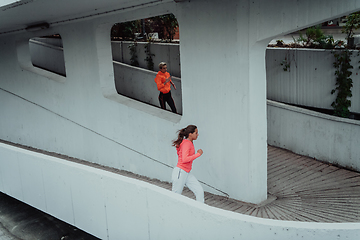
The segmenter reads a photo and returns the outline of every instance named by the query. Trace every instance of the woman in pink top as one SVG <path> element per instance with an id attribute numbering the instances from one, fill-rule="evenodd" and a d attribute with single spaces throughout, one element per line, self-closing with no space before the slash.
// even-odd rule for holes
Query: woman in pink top
<path id="1" fill-rule="evenodd" d="M 194 160 L 202 155 L 203 153 L 202 149 L 199 149 L 196 154 L 195 149 L 193 144 L 193 140 L 196 140 L 198 136 L 198 128 L 194 125 L 190 125 L 178 131 L 178 138 L 173 141 L 173 146 L 175 146 L 177 150 L 178 157 L 178 161 L 177 165 L 174 169 L 172 175 L 172 191 L 176 193 L 181 194 L 185 185 L 195 194 L 197 201 L 204 202 L 204 192 L 202 187 L 199 182 L 191 172 L 192 164 Z"/>

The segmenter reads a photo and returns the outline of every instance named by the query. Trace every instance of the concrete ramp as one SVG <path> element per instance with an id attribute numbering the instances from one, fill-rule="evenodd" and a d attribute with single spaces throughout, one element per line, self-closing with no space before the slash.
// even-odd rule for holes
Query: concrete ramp
<path id="1" fill-rule="evenodd" d="M 175 194 L 168 190 L 143 181 L 123 176 L 115 172 L 86 165 L 5 144 L 0 144 L 0 190 L 5 193 L 54 216 L 102 239 L 171 239 L 175 237 L 182 239 L 313 239 L 357 239 L 360 235 L 360 223 L 321 223 L 290 221 L 289 217 L 282 217 L 286 221 L 268 219 L 239 214 L 241 208 L 224 210 L 207 205 L 220 199 L 207 195 L 206 204 L 201 204 L 187 197 Z M 272 168 L 274 173 L 281 170 L 284 166 L 289 165 L 296 170 L 296 164 L 284 162 L 291 157 L 287 152 L 278 152 L 274 148 L 268 155 L 276 155 L 281 163 L 274 164 Z M 229 199 L 221 198 L 219 204 L 229 207 L 237 201 Z M 263 206 L 251 206 L 258 210 L 249 212 L 253 215 Z M 289 182 L 302 182 L 292 180 L 285 178 Z M 310 170 L 302 173 L 309 174 Z M 304 212 L 304 208 L 298 210 Z"/>

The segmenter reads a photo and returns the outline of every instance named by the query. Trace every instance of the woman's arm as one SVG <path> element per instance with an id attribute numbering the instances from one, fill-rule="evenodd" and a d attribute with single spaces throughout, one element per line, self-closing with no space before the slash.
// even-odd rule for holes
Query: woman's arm
<path id="1" fill-rule="evenodd" d="M 182 149 L 182 162 L 185 163 L 190 162 L 194 160 L 200 156 L 201 156 L 201 153 L 199 151 L 196 153 L 192 155 L 190 155 L 191 150 L 194 149 L 193 152 L 195 152 L 195 150 L 193 144 L 191 142 L 187 142 L 183 144 Z"/>

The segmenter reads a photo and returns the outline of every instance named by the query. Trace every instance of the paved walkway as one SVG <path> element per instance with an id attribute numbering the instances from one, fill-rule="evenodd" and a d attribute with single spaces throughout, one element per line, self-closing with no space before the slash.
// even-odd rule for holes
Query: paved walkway
<path id="1" fill-rule="evenodd" d="M 4 194 L 0 192 L 0 240 L 99 240 L 99 239 L 73 226 L 51 216 L 41 211 Z"/>
<path id="2" fill-rule="evenodd" d="M 264 218 L 293 221 L 314 222 L 360 222 L 360 173 L 351 171 L 320 162 L 311 158 L 298 155 L 286 150 L 270 146 L 268 146 L 268 200 L 259 205 L 250 204 L 205 192 L 205 203 L 211 206 L 243 214 Z M 127 173 L 118 173 L 140 179 L 170 190 L 172 186 L 168 183 L 159 181 Z M 192 192 L 186 189 L 182 195 L 195 199 Z"/>
<path id="3" fill-rule="evenodd" d="M 298 155 L 284 149 L 268 146 L 268 200 L 259 205 L 251 204 L 205 192 L 205 204 L 226 210 L 258 217 L 281 220 L 312 222 L 360 222 L 360 173 L 351 171 L 320 162 L 311 158 Z M 9 198 L 5 195 L 0 193 L 0 239 L 8 240 L 23 239 L 50 239 L 47 234 L 53 234 L 60 237 L 55 239 L 96 239 L 96 238 L 16 200 Z M 42 152 L 68 160 L 73 161 L 151 183 L 169 190 L 172 184 L 152 179 L 116 169 L 93 164 L 80 160 L 50 153 Z M 194 199 L 193 193 L 186 188 L 182 194 Z M 34 224 L 39 228 L 33 228 Z M 29 234 L 24 238 L 24 234 Z"/>

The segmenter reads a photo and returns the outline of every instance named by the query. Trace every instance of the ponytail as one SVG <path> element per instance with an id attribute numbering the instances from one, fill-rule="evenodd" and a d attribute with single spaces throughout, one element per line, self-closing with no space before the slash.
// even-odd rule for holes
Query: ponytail
<path id="1" fill-rule="evenodd" d="M 188 125 L 187 127 L 182 129 L 178 131 L 178 137 L 177 139 L 173 141 L 172 146 L 176 146 L 174 147 L 178 148 L 182 142 L 184 138 L 188 138 L 188 137 L 190 133 L 194 133 L 197 128 L 195 125 Z"/>

